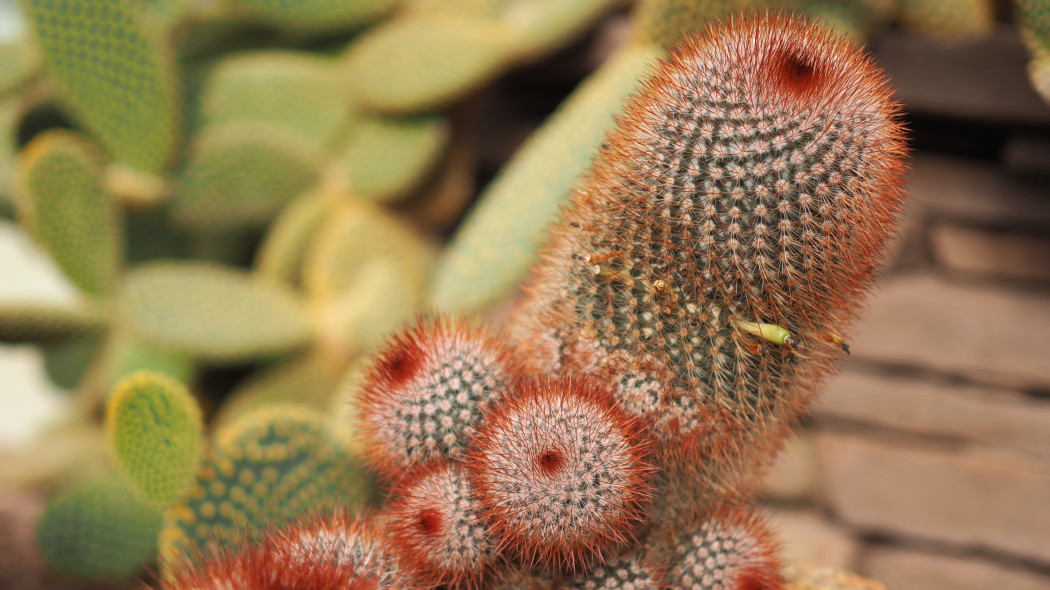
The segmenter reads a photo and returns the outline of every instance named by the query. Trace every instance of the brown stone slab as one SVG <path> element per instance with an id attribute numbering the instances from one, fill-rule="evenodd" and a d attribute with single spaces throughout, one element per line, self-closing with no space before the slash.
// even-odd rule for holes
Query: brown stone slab
<path id="1" fill-rule="evenodd" d="M 972 275 L 1035 282 L 1050 282 L 1050 229 L 1043 235 L 1004 231 L 989 231 L 977 228 L 944 223 L 933 226 L 931 231 L 930 242 L 936 264 L 950 271 Z"/>
<path id="2" fill-rule="evenodd" d="M 934 541 L 958 546 L 990 550 L 1050 564 L 1050 470 L 1044 463 L 1024 459 L 1019 455 L 976 448 L 959 451 L 928 449 L 884 442 L 852 435 L 822 432 L 817 439 L 825 483 L 824 490 L 832 510 L 845 522 L 872 532 Z"/>
<path id="3" fill-rule="evenodd" d="M 821 419 L 842 419 L 906 432 L 1002 446 L 1050 460 L 1050 401 L 1034 399 L 1014 392 L 977 386 L 955 385 L 908 377 L 893 377 L 848 371 L 831 380 L 814 408 L 814 415 Z"/>
<path id="4" fill-rule="evenodd" d="M 859 571 L 882 581 L 889 588 L 935 590 L 1045 590 L 1050 587 L 1050 577 L 1020 568 L 972 556 L 959 557 L 889 546 L 878 546 L 867 549 L 863 554 Z"/>
<path id="5" fill-rule="evenodd" d="M 1050 126 L 1050 108 L 1030 85 L 1026 71 L 1029 56 L 1015 27 L 1003 26 L 990 35 L 970 39 L 950 41 L 902 31 L 890 31 L 874 40 L 871 47 L 879 62 L 891 79 L 899 97 L 909 111 L 1019 125 L 1034 125 Z"/>
<path id="6" fill-rule="evenodd" d="M 996 167 L 982 161 L 917 153 L 911 159 L 907 187 L 915 202 L 928 217 L 945 219 L 983 225 L 1027 228 L 1050 232 L 1050 183 L 1011 177 Z"/>
<path id="7" fill-rule="evenodd" d="M 850 568 L 854 566 L 859 550 L 859 544 L 849 530 L 834 523 L 814 511 L 792 510 L 776 510 L 770 514 L 769 521 L 771 527 L 777 534 L 782 552 L 782 558 L 788 562 L 802 561 L 837 568 Z"/>
<path id="8" fill-rule="evenodd" d="M 1050 391 L 1050 296 L 990 287 L 959 285 L 925 275 L 903 275 L 882 282 L 858 326 L 857 337 L 852 344 L 853 354 L 862 359 L 964 376 L 983 382 L 1027 390 Z"/>
<path id="9" fill-rule="evenodd" d="M 785 501 L 797 501 L 806 499 L 812 496 L 816 490 L 818 479 L 818 463 L 815 444 L 811 433 L 803 431 L 788 439 L 778 455 L 776 461 L 766 476 L 763 486 L 763 495 L 767 498 Z"/>

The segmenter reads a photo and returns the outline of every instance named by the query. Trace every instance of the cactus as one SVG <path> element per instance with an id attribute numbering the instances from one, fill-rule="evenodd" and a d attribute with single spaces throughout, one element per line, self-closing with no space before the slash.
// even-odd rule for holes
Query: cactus
<path id="1" fill-rule="evenodd" d="M 158 45 L 143 17 L 134 4 L 118 0 L 56 0 L 48 2 L 21 1 L 21 7 L 35 31 L 35 38 L 44 57 L 45 67 L 75 108 L 78 116 L 115 158 L 146 173 L 158 174 L 163 172 L 178 140 L 179 114 L 176 85 L 171 76 L 174 69 L 171 55 Z"/>
<path id="2" fill-rule="evenodd" d="M 335 29 L 356 28 L 379 19 L 394 10 L 399 0 L 231 0 L 230 4 L 247 14 L 268 23 L 300 32 L 315 32 Z"/>
<path id="3" fill-rule="evenodd" d="M 122 380 L 116 387 L 107 404 L 106 428 L 111 450 L 116 460 L 147 499 L 162 509 L 171 505 L 183 497 L 198 467 L 203 447 L 201 413 L 195 401 L 182 384 L 159 373 L 138 372 Z"/>
<path id="4" fill-rule="evenodd" d="M 439 259 L 431 291 L 432 302 L 440 310 L 446 312 L 471 312 L 489 307 L 512 292 L 536 259 L 536 251 L 543 241 L 546 229 L 567 197 L 575 181 L 589 165 L 624 98 L 638 86 L 652 59 L 660 55 L 662 50 L 653 45 L 638 45 L 620 50 L 574 92 L 524 146 L 514 160 L 483 193 L 479 204 L 468 216 Z"/>
<path id="5" fill-rule="evenodd" d="M 206 126 L 235 121 L 253 121 L 278 125 L 301 136 L 319 149 L 331 147 L 356 119 L 355 109 L 338 78 L 337 67 L 333 59 L 307 53 L 272 50 L 237 54 L 222 61 L 206 77 L 200 100 L 202 125 Z"/>
<path id="6" fill-rule="evenodd" d="M 663 569 L 657 560 L 649 556 L 642 550 L 635 550 L 607 563 L 600 564 L 586 573 L 568 580 L 565 586 L 568 590 L 661 590 L 671 587 L 667 584 Z"/>
<path id="7" fill-rule="evenodd" d="M 604 561 L 631 543 L 646 518 L 652 495 L 653 466 L 649 461 L 650 442 L 638 423 L 613 404 L 611 394 L 594 383 L 573 379 L 544 379 L 523 383 L 523 391 L 492 409 L 478 430 L 475 446 L 467 458 L 469 478 L 475 490 L 483 513 L 503 547 L 526 564 L 535 564 L 554 571 L 577 571 L 595 560 Z"/>
<path id="8" fill-rule="evenodd" d="M 37 527 L 37 538 L 43 556 L 54 569 L 68 575 L 88 579 L 129 579 L 139 571 L 143 563 L 148 562 L 156 552 L 157 535 L 161 526 L 161 512 L 142 500 L 126 481 L 111 478 L 96 480 L 68 490 L 53 499 L 48 505 Z"/>
<path id="9" fill-rule="evenodd" d="M 375 357 L 359 400 L 360 421 L 367 435 L 367 453 L 376 469 L 389 475 L 403 472 L 431 461 L 462 457 L 475 432 L 475 427 L 488 407 L 505 395 L 515 371 L 511 353 L 503 343 L 483 331 L 454 320 L 422 322 L 394 336 Z"/>
<path id="10" fill-rule="evenodd" d="M 234 362 L 279 355 L 301 347 L 310 338 L 310 327 L 300 303 L 291 292 L 280 286 L 251 279 L 248 275 L 205 263 L 178 263 L 170 262 L 143 266 L 130 273 L 121 289 L 122 319 L 135 335 L 146 342 L 191 354 L 198 358 L 214 362 Z"/>
<path id="11" fill-rule="evenodd" d="M 901 201 L 902 133 L 886 82 L 867 57 L 819 27 L 783 16 L 728 22 L 683 45 L 660 68 L 645 90 L 635 97 L 553 236 L 512 330 L 544 371 L 598 373 L 655 385 L 654 404 L 637 404 L 634 386 L 618 389 L 629 409 L 653 421 L 664 458 L 686 471 L 701 470 L 701 477 L 685 476 L 706 490 L 736 490 L 748 496 L 754 470 L 764 464 L 838 358 L 839 332 L 846 329 L 869 285 Z M 791 346 L 773 344 L 740 328 L 740 322 L 775 324 L 795 335 Z M 705 457 L 722 457 L 705 468 Z"/>
<path id="12" fill-rule="evenodd" d="M 40 135 L 21 152 L 19 163 L 21 189 L 15 202 L 23 224 L 47 250 L 66 275 L 85 292 L 94 295 L 106 295 L 114 288 L 120 268 L 122 244 L 121 220 L 104 189 L 104 161 L 101 153 L 88 139 L 72 132 L 55 130 Z"/>
<path id="13" fill-rule="evenodd" d="M 688 528 L 672 542 L 667 586 L 684 590 L 713 590 L 727 588 L 761 588 L 765 590 L 780 590 L 783 586 L 780 563 L 776 555 L 777 547 L 765 524 L 754 513 L 730 508 L 718 511 L 715 516 L 705 519 L 697 526 Z"/>
<path id="14" fill-rule="evenodd" d="M 275 282 L 295 286 L 300 284 L 302 265 L 313 236 L 322 225 L 326 216 L 336 208 L 337 201 L 322 191 L 312 191 L 301 195 L 282 209 L 281 213 L 273 220 L 257 253 L 254 263 L 255 270 L 261 276 Z"/>
<path id="15" fill-rule="evenodd" d="M 106 317 L 92 306 L 69 307 L 32 302 L 5 302 L 0 305 L 0 341 L 9 342 L 33 342 L 44 343 L 65 340 L 69 338 L 88 335 L 96 335 L 104 332 L 106 325 Z"/>
<path id="16" fill-rule="evenodd" d="M 208 456 L 197 472 L 197 478 L 184 502 L 167 511 L 161 541 L 161 563 L 168 569 L 176 567 L 183 554 L 207 548 L 212 541 L 225 545 L 238 542 L 246 527 L 257 532 L 270 524 L 281 524 L 295 516 L 333 504 L 361 500 L 367 495 L 368 482 L 348 455 L 342 442 L 329 433 L 321 414 L 302 406 L 274 405 L 243 415 L 217 432 Z"/>
<path id="17" fill-rule="evenodd" d="M 358 198 L 378 202 L 396 200 L 403 197 L 416 187 L 433 167 L 449 141 L 449 127 L 440 117 L 409 118 L 376 118 L 363 120 L 328 174 L 328 180 L 344 186 L 346 192 Z"/>
<path id="18" fill-rule="evenodd" d="M 320 174 L 320 164 L 315 146 L 298 133 L 272 123 L 235 121 L 206 128 L 196 137 L 172 203 L 172 214 L 182 225 L 202 231 L 217 231 L 263 226 L 284 205 L 316 183 Z"/>
<path id="19" fill-rule="evenodd" d="M 346 74 L 358 81 L 354 89 L 355 97 L 364 107 L 391 114 L 431 111 L 444 107 L 494 78 L 505 66 L 509 50 L 504 30 L 482 20 L 434 17 L 398 19 L 371 31 L 360 41 L 351 46 L 345 58 Z"/>
<path id="20" fill-rule="evenodd" d="M 390 520 L 388 525 L 399 562 L 424 586 L 443 585 L 459 588 L 479 588 L 494 568 L 496 555 L 494 542 L 479 514 L 479 505 L 461 468 L 452 464 L 438 462 L 410 475 L 399 486 L 390 507 Z"/>
<path id="21" fill-rule="evenodd" d="M 1018 19 L 1022 32 L 1022 37 L 1032 57 L 1027 70 L 1034 89 L 1050 104 L 1050 3 L 1045 0 L 1017 0 L 1016 7 Z"/>
<path id="22" fill-rule="evenodd" d="M 958 0 L 950 4 L 933 0 L 900 0 L 901 20 L 905 26 L 924 33 L 942 36 L 955 36 L 976 35 L 988 32 L 994 24 L 994 8 L 990 0 Z"/>
<path id="23" fill-rule="evenodd" d="M 401 587 L 401 576 L 383 540 L 368 522 L 348 516 L 345 511 L 337 511 L 333 514 L 318 514 L 286 528 L 271 528 L 265 531 L 257 545 L 246 551 L 212 555 L 201 564 L 183 564 L 163 585 L 163 590 L 179 590 L 233 588 L 240 590 L 264 590 L 276 587 L 293 588 L 365 590 L 394 590 Z"/>

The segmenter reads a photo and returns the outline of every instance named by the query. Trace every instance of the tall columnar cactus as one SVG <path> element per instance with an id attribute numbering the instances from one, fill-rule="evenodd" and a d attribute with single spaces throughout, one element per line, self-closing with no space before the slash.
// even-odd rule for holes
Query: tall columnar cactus
<path id="1" fill-rule="evenodd" d="M 767 462 L 841 353 L 841 334 L 848 329 L 869 286 L 901 201 L 903 138 L 886 80 L 866 56 L 818 26 L 790 17 L 728 20 L 680 47 L 633 100 L 556 229 L 512 325 L 519 343 L 530 349 L 535 371 L 605 374 L 620 384 L 618 396 L 630 413 L 651 421 L 665 460 L 703 476 L 690 479 L 706 490 L 748 491 L 754 467 Z"/>

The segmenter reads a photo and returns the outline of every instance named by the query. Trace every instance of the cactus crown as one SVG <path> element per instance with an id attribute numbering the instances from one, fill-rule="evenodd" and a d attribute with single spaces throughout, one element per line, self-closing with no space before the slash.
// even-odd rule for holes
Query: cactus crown
<path id="1" fill-rule="evenodd" d="M 449 584 L 458 588 L 464 587 L 477 588 L 495 562 L 495 546 L 480 515 L 469 484 L 460 467 L 450 463 L 438 463 L 410 476 L 408 481 L 401 485 L 391 507 L 392 520 L 390 526 L 395 549 L 404 564 L 415 571 L 417 578 L 437 584 Z"/>
<path id="2" fill-rule="evenodd" d="M 485 408 L 504 394 L 513 371 L 509 353 L 502 343 L 489 337 L 482 331 L 455 320 L 422 321 L 413 329 L 398 335 L 377 355 L 362 397 L 362 419 L 369 436 L 368 452 L 379 470 L 397 474 L 407 468 L 435 459 L 460 457 Z"/>
<path id="3" fill-rule="evenodd" d="M 652 465 L 648 459 L 649 441 L 635 422 L 614 405 L 610 394 L 601 386 L 581 379 L 540 379 L 522 384 L 517 395 L 494 409 L 479 430 L 475 447 L 468 460 L 472 482 L 487 518 L 503 542 L 526 563 L 540 563 L 548 567 L 572 571 L 605 554 L 618 549 L 635 536 L 650 504 Z"/>

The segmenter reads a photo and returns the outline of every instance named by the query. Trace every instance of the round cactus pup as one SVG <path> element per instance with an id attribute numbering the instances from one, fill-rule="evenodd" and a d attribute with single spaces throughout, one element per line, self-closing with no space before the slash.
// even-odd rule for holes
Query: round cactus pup
<path id="1" fill-rule="evenodd" d="M 360 400 L 360 415 L 366 437 L 366 452 L 376 470 L 394 479 L 413 468 L 434 460 L 454 459 L 462 456 L 485 408 L 503 396 L 516 370 L 510 351 L 501 340 L 459 319 L 435 319 L 422 321 L 392 338 L 377 355 L 368 375 Z"/>
<path id="2" fill-rule="evenodd" d="M 556 571 L 573 572 L 614 555 L 637 537 L 651 502 L 654 468 L 649 459 L 650 440 L 638 423 L 615 405 L 609 389 L 596 382 L 573 378 L 545 378 L 521 382 L 519 394 L 492 408 L 477 432 L 476 443 L 467 460 L 470 480 L 477 494 L 485 518 L 508 553 L 522 562 Z"/>

